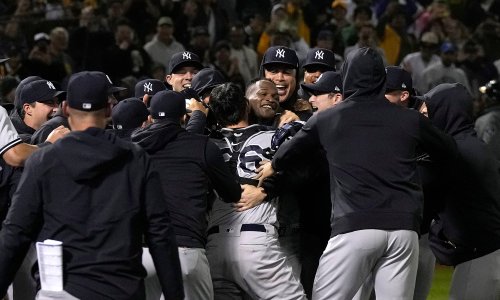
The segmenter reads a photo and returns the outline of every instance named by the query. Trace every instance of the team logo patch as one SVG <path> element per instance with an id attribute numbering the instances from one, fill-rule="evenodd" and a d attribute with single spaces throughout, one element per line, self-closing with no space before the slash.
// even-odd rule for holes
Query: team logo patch
<path id="1" fill-rule="evenodd" d="M 285 49 L 277 49 L 276 52 L 275 57 L 280 58 L 285 58 Z"/>
<path id="2" fill-rule="evenodd" d="M 324 58 L 323 59 L 324 55 L 324 52 L 321 50 L 317 50 L 315 53 L 315 59 L 323 60 Z"/>
<path id="3" fill-rule="evenodd" d="M 184 53 L 183 51 L 182 58 L 184 60 L 191 60 L 191 53 L 186 51 Z"/>
<path id="4" fill-rule="evenodd" d="M 152 83 L 150 82 L 148 82 L 144 84 L 144 92 L 152 92 L 153 88 L 152 87 Z"/>

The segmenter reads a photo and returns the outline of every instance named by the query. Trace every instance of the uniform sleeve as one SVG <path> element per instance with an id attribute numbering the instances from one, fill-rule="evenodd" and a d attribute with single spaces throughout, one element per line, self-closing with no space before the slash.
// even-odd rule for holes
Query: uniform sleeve
<path id="1" fill-rule="evenodd" d="M 6 110 L 2 107 L 0 107 L 0 156 L 4 154 L 8 150 L 14 146 L 22 142 L 10 119 L 9 118 Z"/>
<path id="2" fill-rule="evenodd" d="M 222 198 L 223 201 L 228 202 L 238 202 L 241 197 L 241 188 L 234 176 L 231 172 L 228 165 L 224 161 L 221 151 L 212 141 L 208 140 L 206 145 L 205 154 L 205 159 L 207 166 L 207 172 L 213 187 Z"/>
<path id="3" fill-rule="evenodd" d="M 146 242 L 149 248 L 162 289 L 165 299 L 183 299 L 184 295 L 181 270 L 177 246 L 173 227 L 166 204 L 163 197 L 159 174 L 151 170 L 149 159 L 146 159 L 147 175 L 145 186 L 144 199 L 144 207 L 147 221 L 146 232 L 144 233 Z"/>
<path id="4" fill-rule="evenodd" d="M 296 160 L 301 159 L 301 157 L 320 147 L 320 143 L 317 128 L 317 119 L 318 114 L 314 114 L 302 128 L 290 141 L 283 143 L 275 154 L 272 161 L 272 166 L 275 171 L 282 171 L 288 166 L 292 166 Z"/>
<path id="5" fill-rule="evenodd" d="M 204 133 L 207 117 L 202 111 L 196 110 L 192 112 L 191 117 L 190 117 L 185 129 L 189 132 L 192 133 L 200 134 L 204 134 Z"/>
<path id="6" fill-rule="evenodd" d="M 28 250 L 31 242 L 35 240 L 41 228 L 42 220 L 42 200 L 39 192 L 40 186 L 38 180 L 39 176 L 37 170 L 42 167 L 36 163 L 37 155 L 34 155 L 27 160 L 17 189 L 13 197 L 12 202 L 0 233 L 0 296 L 5 295 L 8 287 L 12 281 Z"/>

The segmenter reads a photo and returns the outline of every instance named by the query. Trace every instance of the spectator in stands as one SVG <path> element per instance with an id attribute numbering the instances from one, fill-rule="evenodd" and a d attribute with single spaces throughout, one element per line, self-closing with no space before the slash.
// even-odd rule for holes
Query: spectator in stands
<path id="1" fill-rule="evenodd" d="M 173 34 L 175 29 L 174 24 L 171 18 L 167 16 L 163 16 L 158 20 L 156 30 L 156 34 L 153 39 L 144 45 L 144 49 L 149 55 L 154 62 L 162 65 L 166 68 L 173 54 L 184 51 L 184 46 L 176 40 Z"/>

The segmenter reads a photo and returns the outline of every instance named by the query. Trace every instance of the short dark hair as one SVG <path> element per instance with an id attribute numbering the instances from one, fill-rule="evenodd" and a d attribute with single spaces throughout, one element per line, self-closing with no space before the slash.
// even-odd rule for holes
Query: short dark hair
<path id="1" fill-rule="evenodd" d="M 225 83 L 215 87 L 210 94 L 210 107 L 216 118 L 218 123 L 223 127 L 236 124 L 243 120 L 247 117 L 249 102 L 244 96 L 243 92 L 239 86 L 233 83 Z"/>

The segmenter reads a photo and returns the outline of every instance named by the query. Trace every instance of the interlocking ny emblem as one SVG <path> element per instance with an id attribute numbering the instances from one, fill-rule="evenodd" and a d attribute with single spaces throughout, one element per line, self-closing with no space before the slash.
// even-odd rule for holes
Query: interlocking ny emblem
<path id="1" fill-rule="evenodd" d="M 48 81 L 46 82 L 48 86 L 50 89 L 54 89 L 55 90 L 56 89 L 52 82 Z"/>
<path id="2" fill-rule="evenodd" d="M 278 49 L 277 48 L 275 57 L 280 58 L 284 58 L 285 56 L 285 49 Z"/>
<path id="3" fill-rule="evenodd" d="M 148 82 L 144 84 L 144 92 L 152 92 L 153 88 L 152 90 L 152 83 L 150 82 Z"/>
<path id="4" fill-rule="evenodd" d="M 321 50 L 319 50 L 315 52 L 315 59 L 318 59 L 323 60 L 324 52 Z"/>
<path id="5" fill-rule="evenodd" d="M 191 58 L 191 53 L 187 52 L 183 52 L 182 57 L 183 59 L 187 59 L 190 60 Z"/>

